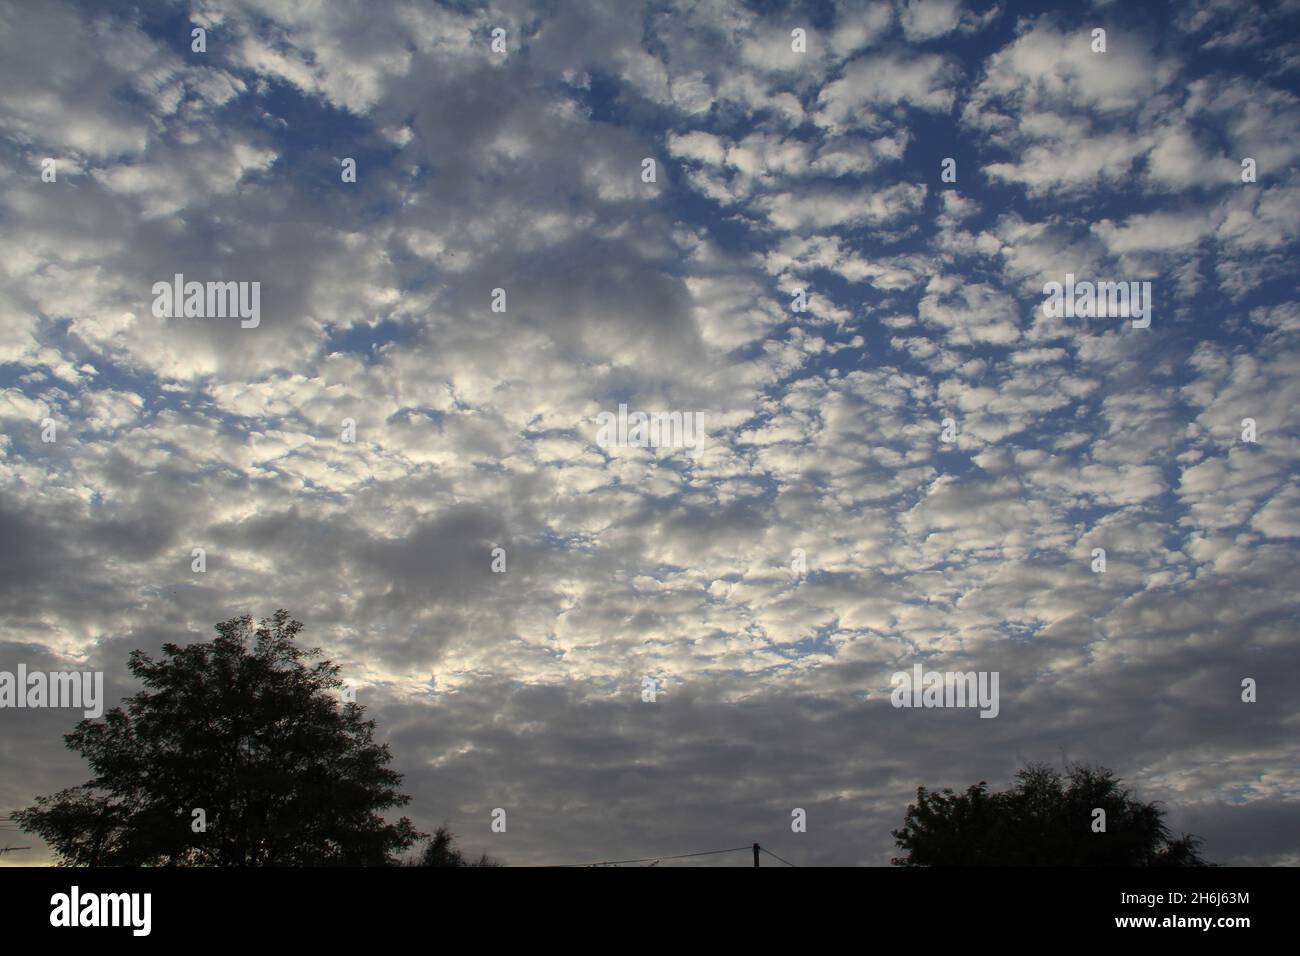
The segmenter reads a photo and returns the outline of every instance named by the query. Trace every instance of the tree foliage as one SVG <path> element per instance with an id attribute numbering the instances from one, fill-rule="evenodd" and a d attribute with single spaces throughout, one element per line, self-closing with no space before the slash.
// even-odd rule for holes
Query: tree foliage
<path id="1" fill-rule="evenodd" d="M 460 849 L 455 844 L 455 837 L 446 826 L 439 826 L 434 833 L 427 841 L 414 865 L 421 867 L 501 867 L 503 863 L 483 853 L 477 860 L 467 860 Z"/>
<path id="2" fill-rule="evenodd" d="M 989 792 L 986 781 L 969 787 L 965 792 L 917 790 L 917 802 L 909 806 L 902 828 L 893 832 L 897 846 L 907 854 L 891 861 L 900 866 L 949 866 L 972 865 L 1011 866 L 1207 866 L 1199 855 L 1200 838 L 1186 834 L 1174 840 L 1163 823 L 1164 812 L 1155 804 L 1136 801 L 1109 769 L 1084 765 L 1069 766 L 1065 775 L 1048 766 L 1031 764 L 1017 772 L 1015 785 L 1005 792 Z M 1093 832 L 1094 808 L 1105 810 L 1105 832 Z"/>
<path id="3" fill-rule="evenodd" d="M 363 719 L 363 707 L 338 702 L 338 666 L 295 643 L 302 626 L 281 609 L 255 629 L 249 614 L 216 625 L 217 638 L 184 646 L 167 643 L 158 661 L 138 650 L 129 655 L 129 670 L 146 688 L 97 720 L 82 720 L 64 740 L 87 760 L 95 776 L 88 783 L 37 799 L 35 806 L 15 813 L 13 819 L 51 844 L 63 865 L 188 865 L 203 866 L 387 865 L 422 836 L 406 817 L 388 824 L 380 813 L 410 802 L 398 789 L 402 776 L 389 768 L 390 750 L 373 742 L 374 721 Z M 198 808 L 204 812 L 204 832 L 195 832 Z"/>

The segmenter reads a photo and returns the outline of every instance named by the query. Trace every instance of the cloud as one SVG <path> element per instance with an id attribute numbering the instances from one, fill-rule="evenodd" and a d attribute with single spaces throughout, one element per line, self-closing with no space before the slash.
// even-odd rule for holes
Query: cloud
<path id="1" fill-rule="evenodd" d="M 1300 307 L 1294 296 L 1296 104 L 1274 59 L 1203 57 L 1203 48 L 1262 50 L 1261 39 L 1214 4 L 1197 3 L 1158 38 L 1119 5 L 1105 8 L 1108 53 L 1091 52 L 1092 15 L 1066 10 L 1013 22 L 995 5 L 866 2 L 808 20 L 808 53 L 791 51 L 789 16 L 732 4 L 680 4 L 634 16 L 600 3 L 464 11 L 413 3 L 312 5 L 235 0 L 205 6 L 206 56 L 151 10 L 102 12 L 60 2 L 1 16 L 0 177 L 0 610 L 6 660 L 105 668 L 110 695 L 131 693 L 126 653 L 206 637 L 217 620 L 288 607 L 357 687 L 406 778 L 419 824 L 450 823 L 468 849 L 520 863 L 576 862 L 712 848 L 724 832 L 802 863 L 883 864 L 914 787 L 1009 781 L 1020 758 L 1108 762 L 1224 862 L 1294 862 L 1295 806 L 1286 695 L 1240 702 L 1241 676 L 1294 680 Z M 0 800 L 14 808 L 85 776 L 60 743 L 67 714 L 8 711 Z M 904 712 L 887 705 L 890 673 L 923 658 L 947 668 L 999 671 L 1003 698 L 996 721 L 962 711 Z M 1116 317 L 1045 317 L 1042 287 L 1067 275 L 1152 282 L 1157 296 L 1150 330 Z M 174 277 L 261 282 L 262 324 L 153 316 L 151 287 Z M 618 408 L 703 414 L 704 450 L 601 446 L 595 416 Z M 509 810 L 509 835 L 486 829 L 496 806 Z M 809 810 L 808 834 L 789 832 L 792 807 Z M 938 178 L 944 156 L 958 158 L 958 183 Z M 647 675 L 664 687 L 655 704 L 640 699 Z M 507 54 L 490 50 L 491 27 L 506 29 Z M 57 181 L 41 181 L 43 157 L 58 157 Z M 1258 160 L 1257 182 L 1240 179 L 1245 156 Z M 342 158 L 357 159 L 357 182 L 342 181 Z"/>

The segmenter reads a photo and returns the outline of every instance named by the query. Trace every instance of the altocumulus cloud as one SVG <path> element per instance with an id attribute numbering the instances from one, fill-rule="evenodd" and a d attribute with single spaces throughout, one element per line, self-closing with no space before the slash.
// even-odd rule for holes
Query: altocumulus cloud
<path id="1" fill-rule="evenodd" d="M 1300 300 L 1295 299 L 1300 111 L 1295 13 L 1287 4 L 1048 5 L 1032 10 L 956 0 L 792 5 L 762 13 L 743 3 L 434 5 L 221 0 L 159 6 L 0 2 L 0 614 L 4 670 L 103 672 L 109 706 L 130 690 L 126 652 L 196 638 L 235 613 L 289 608 L 344 672 L 387 736 L 425 829 L 446 820 L 468 847 L 518 863 L 576 862 L 763 842 L 797 863 L 883 864 L 913 788 L 1006 780 L 1024 758 L 1108 763 L 1223 862 L 1300 862 L 1295 742 L 1300 514 Z M 60 740 L 67 712 L 5 709 L 0 804 L 11 808 L 85 777 Z M 966 709 L 892 708 L 890 675 L 925 670 L 1000 674 L 997 719 Z M 1043 313 L 1044 287 L 1067 277 L 1151 284 L 1149 329 L 1099 310 L 1061 318 Z M 177 275 L 202 283 L 259 283 L 260 320 L 154 314 L 152 287 Z M 597 441 L 599 417 L 620 407 L 704 416 L 702 449 Z M 507 833 L 489 831 L 494 807 L 508 809 Z M 793 808 L 807 810 L 807 833 L 791 832 Z M 1258 681 L 1258 702 L 1242 702 L 1242 679 Z"/>

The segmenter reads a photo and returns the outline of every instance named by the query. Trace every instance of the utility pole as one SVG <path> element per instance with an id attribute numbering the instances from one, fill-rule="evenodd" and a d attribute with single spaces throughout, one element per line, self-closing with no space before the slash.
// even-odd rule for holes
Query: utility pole
<path id="1" fill-rule="evenodd" d="M 759 857 L 760 851 L 760 847 L 758 843 L 753 843 L 753 851 L 754 867 L 757 868 L 760 866 Z"/>

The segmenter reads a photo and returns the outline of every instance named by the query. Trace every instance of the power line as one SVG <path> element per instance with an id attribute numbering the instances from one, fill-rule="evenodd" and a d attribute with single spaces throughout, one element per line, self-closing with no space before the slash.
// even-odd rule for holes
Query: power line
<path id="1" fill-rule="evenodd" d="M 663 860 L 677 859 L 720 854 L 752 849 L 751 844 L 740 847 L 720 850 L 704 851 L 674 855 L 653 857 L 615 861 L 603 861 L 592 863 L 559 865 L 559 868 L 588 867 L 594 866 L 619 865 L 637 863 L 657 863 Z"/>
<path id="2" fill-rule="evenodd" d="M 791 867 L 795 867 L 796 865 L 785 860 L 766 848 L 760 846 L 761 852 L 764 852 L 778 860 L 784 864 Z"/>

